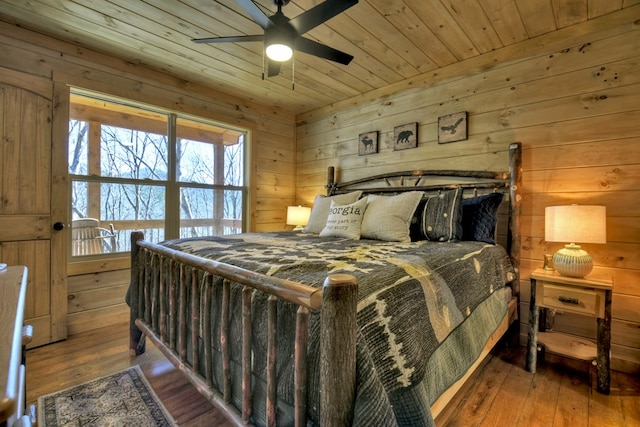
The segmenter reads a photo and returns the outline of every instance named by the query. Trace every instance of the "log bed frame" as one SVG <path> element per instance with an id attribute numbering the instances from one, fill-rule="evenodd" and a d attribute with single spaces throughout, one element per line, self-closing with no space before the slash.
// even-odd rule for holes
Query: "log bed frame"
<path id="1" fill-rule="evenodd" d="M 276 338 L 277 300 L 282 299 L 297 305 L 295 355 L 295 388 L 294 417 L 296 426 L 306 426 L 307 378 L 306 353 L 309 311 L 321 311 L 320 350 L 322 355 L 320 365 L 320 422 L 322 426 L 350 425 L 355 396 L 357 283 L 355 277 L 345 274 L 334 274 L 327 277 L 322 289 L 249 271 L 238 267 L 188 254 L 145 241 L 141 232 L 133 232 L 131 238 L 131 283 L 129 292 L 130 316 L 130 352 L 133 357 L 145 352 L 145 337 L 150 339 L 199 391 L 238 425 L 248 425 L 251 415 L 251 333 L 251 295 L 255 290 L 269 294 L 268 315 L 267 384 L 266 420 L 268 426 L 275 425 L 276 415 Z M 328 196 L 351 191 L 375 179 L 387 186 L 365 188 L 363 192 L 380 193 L 414 190 L 431 192 L 458 186 L 474 191 L 501 191 L 509 194 L 508 229 L 506 247 L 516 271 L 516 278 L 512 283 L 514 297 L 505 318 L 467 374 L 445 392 L 431 407 L 433 418 L 439 414 L 517 317 L 517 301 L 519 290 L 521 183 L 521 144 L 515 143 L 509 146 L 509 172 L 447 171 L 417 171 L 385 174 L 344 183 L 336 183 L 333 167 L 329 168 L 327 183 Z M 199 333 L 187 336 L 187 322 L 192 322 L 192 331 L 198 331 L 197 325 L 203 320 L 205 325 L 210 325 L 210 312 L 199 312 L 201 295 L 192 291 L 192 316 L 188 320 L 183 294 L 198 287 L 189 284 L 197 279 L 197 270 L 223 278 L 222 327 L 219 339 L 221 348 L 224 384 L 221 390 L 213 390 L 212 353 L 205 347 L 203 361 L 195 351 L 191 363 L 186 360 L 188 341 L 196 348 Z M 228 343 L 233 337 L 228 336 L 230 286 L 232 282 L 242 285 L 242 342 L 242 408 L 239 412 L 231 403 L 231 385 Z M 166 304 L 154 302 L 153 296 L 165 295 L 165 285 L 177 292 L 170 292 L 168 314 L 164 308 Z M 172 321 L 168 329 L 159 319 L 167 316 L 178 318 L 178 329 Z M 208 306 L 211 289 L 202 296 L 204 306 Z M 204 327 L 204 339 L 212 339 L 210 328 Z M 186 266 L 191 266 L 192 275 L 188 278 Z M 340 367 L 341 375 L 335 375 L 335 366 Z M 205 373 L 204 377 L 197 373 L 202 367 Z M 454 184 L 447 180 L 454 178 L 460 180 Z M 433 185 L 428 180 L 441 181 Z"/>

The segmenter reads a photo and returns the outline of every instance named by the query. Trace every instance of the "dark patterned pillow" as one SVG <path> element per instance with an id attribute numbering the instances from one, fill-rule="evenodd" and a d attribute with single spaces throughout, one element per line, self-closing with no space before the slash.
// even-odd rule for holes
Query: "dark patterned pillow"
<path id="1" fill-rule="evenodd" d="M 462 213 L 462 188 L 444 191 L 437 195 L 429 196 L 421 201 L 416 211 L 416 224 L 412 224 L 411 231 L 412 240 L 420 240 L 424 239 L 432 241 L 447 242 L 454 242 L 460 240 L 462 233 L 461 221 Z"/>
<path id="2" fill-rule="evenodd" d="M 410 226 L 410 237 L 411 241 L 416 241 L 425 240 L 427 236 L 424 236 L 421 229 L 422 225 L 422 217 L 427 200 L 427 198 L 423 198 L 419 203 L 411 219 Z"/>
<path id="3" fill-rule="evenodd" d="M 485 195 L 462 200 L 462 240 L 472 240 L 495 244 L 495 233 L 497 221 L 497 210 L 502 201 L 503 197 L 503 193 L 493 193 Z"/>

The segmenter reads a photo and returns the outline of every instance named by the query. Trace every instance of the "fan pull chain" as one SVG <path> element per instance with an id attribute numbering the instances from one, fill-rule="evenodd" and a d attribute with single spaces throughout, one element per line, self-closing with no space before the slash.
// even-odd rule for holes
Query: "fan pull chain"
<path id="1" fill-rule="evenodd" d="M 295 55 L 292 59 L 292 90 L 295 90 Z"/>
<path id="2" fill-rule="evenodd" d="M 265 50 L 263 46 L 262 53 L 263 53 L 262 58 L 262 79 L 264 82 L 265 78 Z"/>

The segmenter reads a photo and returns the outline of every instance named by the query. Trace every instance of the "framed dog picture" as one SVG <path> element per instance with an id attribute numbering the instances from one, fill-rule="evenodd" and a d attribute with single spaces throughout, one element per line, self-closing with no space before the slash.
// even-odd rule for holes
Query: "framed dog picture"
<path id="1" fill-rule="evenodd" d="M 360 133 L 358 140 L 358 155 L 364 155 L 373 154 L 378 152 L 378 131 L 373 131 L 361 134 Z"/>
<path id="2" fill-rule="evenodd" d="M 446 143 L 464 140 L 467 140 L 467 113 L 466 111 L 443 116 L 438 118 L 438 143 Z"/>
<path id="3" fill-rule="evenodd" d="M 396 126 L 394 129 L 394 151 L 417 147 L 417 123 L 411 123 L 400 126 Z"/>

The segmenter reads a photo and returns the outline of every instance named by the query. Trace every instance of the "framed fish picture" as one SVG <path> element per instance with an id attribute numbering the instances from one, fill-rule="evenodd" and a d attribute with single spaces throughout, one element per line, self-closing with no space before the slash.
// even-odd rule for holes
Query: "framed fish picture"
<path id="1" fill-rule="evenodd" d="M 438 120 L 438 143 L 447 143 L 465 140 L 468 138 L 467 133 L 467 112 L 466 111 L 439 117 Z"/>

